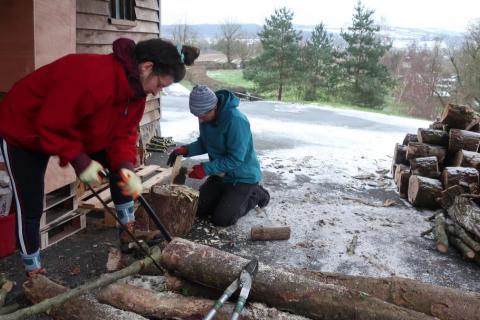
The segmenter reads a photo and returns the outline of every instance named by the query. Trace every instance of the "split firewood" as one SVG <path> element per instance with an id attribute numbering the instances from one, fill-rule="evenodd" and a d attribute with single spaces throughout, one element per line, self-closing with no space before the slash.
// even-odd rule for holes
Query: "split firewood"
<path id="1" fill-rule="evenodd" d="M 409 167 L 406 167 L 402 165 L 401 165 L 396 169 L 395 180 L 397 185 L 397 189 L 401 198 L 408 198 L 408 191 L 409 179 L 411 175 L 411 171 Z"/>
<path id="2" fill-rule="evenodd" d="M 439 165 L 442 165 L 447 153 L 447 149 L 445 147 L 432 145 L 427 144 L 418 142 L 412 142 L 408 144 L 407 149 L 406 156 L 407 160 L 418 158 L 433 156 L 437 157 Z"/>
<path id="3" fill-rule="evenodd" d="M 402 164 L 398 164 L 400 165 L 397 165 L 395 170 L 394 177 L 394 181 L 397 185 L 398 186 L 401 176 L 401 173 L 404 172 L 410 172 L 410 167 L 406 165 Z"/>
<path id="4" fill-rule="evenodd" d="M 107 272 L 112 272 L 117 271 L 123 268 L 122 258 L 122 254 L 120 250 L 119 249 L 114 247 L 110 247 L 109 250 L 107 262 L 106 266 Z"/>
<path id="5" fill-rule="evenodd" d="M 120 309 L 127 310 L 151 318 L 199 319 L 203 318 L 214 305 L 215 300 L 185 296 L 171 292 L 157 292 L 127 284 L 121 283 L 116 283 L 100 290 L 97 294 L 97 298 L 100 302 L 108 304 Z M 241 314 L 241 319 L 250 320 L 263 320 L 286 319 L 305 320 L 308 318 L 276 310 L 259 303 L 247 303 Z M 226 320 L 230 318 L 235 306 L 234 303 L 226 302 L 222 308 L 220 308 L 215 318 L 219 320 Z"/>
<path id="6" fill-rule="evenodd" d="M 464 129 L 476 118 L 476 114 L 474 110 L 469 106 L 461 105 L 450 104 L 445 107 L 441 116 L 441 122 L 447 125 L 451 128 Z"/>
<path id="7" fill-rule="evenodd" d="M 289 227 L 272 227 L 256 226 L 251 228 L 250 236 L 251 240 L 255 241 L 260 240 L 258 241 L 280 240 L 289 240 L 291 231 Z"/>
<path id="8" fill-rule="evenodd" d="M 455 197 L 453 205 L 448 208 L 447 212 L 450 218 L 457 223 L 462 227 L 468 232 L 472 234 L 478 239 L 480 239 L 480 208 L 473 200 L 468 197 L 462 196 Z"/>
<path id="9" fill-rule="evenodd" d="M 433 156 L 431 157 L 415 158 L 410 160 L 412 174 L 432 178 L 438 178 L 440 175 L 438 164 L 438 161 L 436 157 Z"/>
<path id="10" fill-rule="evenodd" d="M 258 272 L 255 278 L 251 295 L 251 300 L 265 303 L 270 306 L 314 319 L 385 319 L 434 319 L 430 316 L 388 303 L 356 290 L 351 290 L 344 287 L 322 283 L 288 272 L 277 267 L 271 267 L 260 263 Z M 232 254 L 210 247 L 194 243 L 183 239 L 175 238 L 165 248 L 162 253 L 161 262 L 166 269 L 177 274 L 182 277 L 209 287 L 224 290 L 248 262 L 248 260 Z"/>
<path id="11" fill-rule="evenodd" d="M 407 146 L 396 143 L 394 151 L 393 161 L 397 164 L 401 164 L 408 165 L 409 163 L 406 158 L 406 156 Z"/>
<path id="12" fill-rule="evenodd" d="M 449 133 L 449 140 L 448 149 L 450 153 L 455 153 L 461 150 L 465 150 L 475 152 L 477 152 L 480 141 L 480 133 L 469 131 L 457 129 L 451 129 Z"/>
<path id="13" fill-rule="evenodd" d="M 435 208 L 439 207 L 439 202 L 441 198 L 442 184 L 439 180 L 420 176 L 412 175 L 409 180 L 408 193 L 408 198 L 409 202 L 418 207 Z"/>
<path id="14" fill-rule="evenodd" d="M 419 128 L 417 132 L 418 140 L 418 142 L 423 143 L 425 143 L 433 145 L 448 146 L 449 138 L 449 134 L 446 132 L 442 130 L 427 129 Z"/>
<path id="15" fill-rule="evenodd" d="M 454 236 L 449 236 L 448 238 L 450 243 L 456 248 L 458 249 L 464 258 L 469 259 L 473 259 L 475 256 L 475 252 L 469 247 L 460 239 Z"/>
<path id="16" fill-rule="evenodd" d="M 476 253 L 480 253 L 480 243 L 475 240 L 471 237 L 467 233 L 462 227 L 455 223 L 456 224 L 451 224 L 447 226 L 447 233 L 452 236 L 459 238 L 461 240 Z"/>
<path id="17" fill-rule="evenodd" d="M 442 208 L 446 209 L 450 207 L 454 202 L 455 197 L 465 193 L 464 189 L 462 186 L 458 185 L 454 185 L 446 189 L 441 192 L 441 204 Z"/>
<path id="18" fill-rule="evenodd" d="M 463 182 L 467 184 L 474 183 L 479 184 L 479 174 L 478 170 L 474 168 L 456 167 L 445 167 L 442 172 L 441 178 L 444 188 L 446 189 L 454 185 L 457 185 Z"/>
<path id="19" fill-rule="evenodd" d="M 456 153 L 451 162 L 452 166 L 457 167 L 469 167 L 473 168 L 480 169 L 480 153 L 471 151 L 463 150 L 461 150 Z"/>
<path id="20" fill-rule="evenodd" d="M 407 146 L 411 142 L 418 142 L 418 138 L 417 134 L 415 134 L 407 133 L 403 141 L 402 145 Z"/>
<path id="21" fill-rule="evenodd" d="M 434 238 L 436 242 L 436 249 L 440 252 L 444 253 L 448 252 L 449 243 L 448 241 L 448 237 L 446 232 L 445 219 L 445 218 L 442 212 L 436 216 L 435 220 L 435 224 L 433 230 Z"/>

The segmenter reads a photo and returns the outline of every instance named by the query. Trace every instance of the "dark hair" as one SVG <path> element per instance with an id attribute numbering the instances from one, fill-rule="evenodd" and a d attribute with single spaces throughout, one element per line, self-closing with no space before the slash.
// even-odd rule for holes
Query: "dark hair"
<path id="1" fill-rule="evenodd" d="M 156 38 L 139 42 L 136 46 L 135 52 L 138 63 L 149 61 L 154 62 L 153 71 L 157 74 L 166 74 L 170 75 L 174 78 L 174 82 L 179 82 L 184 78 L 186 71 L 185 65 L 189 66 L 193 64 L 195 60 L 200 54 L 200 50 L 196 47 L 183 45 L 179 53 L 176 46 L 166 40 Z M 181 53 L 183 56 L 183 62 L 182 59 Z"/>

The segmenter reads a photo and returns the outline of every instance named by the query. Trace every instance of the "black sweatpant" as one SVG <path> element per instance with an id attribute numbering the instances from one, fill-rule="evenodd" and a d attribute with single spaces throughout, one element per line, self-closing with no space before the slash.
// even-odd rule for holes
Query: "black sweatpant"
<path id="1" fill-rule="evenodd" d="M 40 220 L 43 212 L 44 194 L 44 180 L 46 170 L 50 156 L 39 152 L 21 148 L 8 144 L 0 137 L 0 147 L 12 184 L 13 194 L 16 211 L 17 239 L 20 249 L 23 254 L 30 254 L 38 251 L 40 240 L 40 232 L 39 234 Z M 113 202 L 116 204 L 121 204 L 132 200 L 132 198 L 123 196 L 117 183 L 120 179 L 118 175 L 113 174 L 110 182 L 110 186 Z M 107 168 L 109 167 L 106 163 L 106 157 L 104 152 L 100 152 L 89 156 L 101 163 Z"/>
<path id="2" fill-rule="evenodd" d="M 211 215 L 211 220 L 215 225 L 222 226 L 229 226 L 235 224 L 239 218 L 246 214 L 257 205 L 262 196 L 260 188 L 257 184 L 249 184 L 239 183 L 235 185 L 223 182 L 223 178 L 212 174 L 200 188 L 197 215 L 203 218 Z"/>

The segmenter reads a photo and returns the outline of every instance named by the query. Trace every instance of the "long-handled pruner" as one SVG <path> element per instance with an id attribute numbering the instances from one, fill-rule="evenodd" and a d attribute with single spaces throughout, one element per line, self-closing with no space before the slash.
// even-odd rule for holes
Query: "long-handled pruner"
<path id="1" fill-rule="evenodd" d="M 255 276 L 258 270 L 258 259 L 252 259 L 242 270 L 239 275 L 227 288 L 209 311 L 207 315 L 202 320 L 212 320 L 217 312 L 236 290 L 240 288 L 240 292 L 239 297 L 234 310 L 231 317 L 232 320 L 236 320 L 238 319 L 247 299 Z"/>

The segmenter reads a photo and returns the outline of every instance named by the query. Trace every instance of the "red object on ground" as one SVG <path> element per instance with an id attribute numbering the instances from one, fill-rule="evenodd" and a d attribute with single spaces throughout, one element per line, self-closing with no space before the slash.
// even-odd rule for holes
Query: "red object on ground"
<path id="1" fill-rule="evenodd" d="M 12 211 L 9 215 L 0 217 L 0 257 L 4 257 L 9 255 L 13 253 L 16 249 L 16 238 L 15 217 L 15 213 L 12 209 Z"/>

